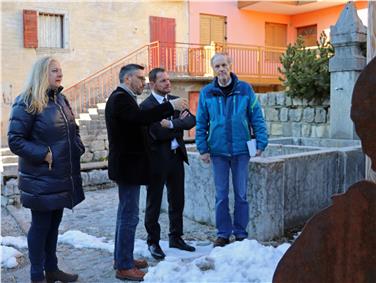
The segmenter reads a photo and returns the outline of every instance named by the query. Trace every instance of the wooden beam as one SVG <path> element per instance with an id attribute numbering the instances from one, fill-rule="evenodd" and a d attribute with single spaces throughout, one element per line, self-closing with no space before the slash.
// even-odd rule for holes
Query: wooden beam
<path id="1" fill-rule="evenodd" d="M 291 5 L 296 6 L 301 6 L 307 4 L 318 2 L 317 0 L 312 0 L 310 1 L 272 1 L 275 3 Z"/>
<path id="2" fill-rule="evenodd" d="M 238 0 L 238 9 L 242 9 L 242 8 L 250 6 L 255 4 L 261 1 L 244 1 Z"/>

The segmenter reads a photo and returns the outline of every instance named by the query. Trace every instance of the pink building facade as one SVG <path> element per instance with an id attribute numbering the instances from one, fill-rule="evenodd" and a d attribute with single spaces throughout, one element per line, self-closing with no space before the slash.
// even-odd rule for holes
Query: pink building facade
<path id="1" fill-rule="evenodd" d="M 286 29 L 285 34 L 281 35 L 287 44 L 296 41 L 299 28 L 310 27 L 316 27 L 316 37 L 318 40 L 321 31 L 325 31 L 329 35 L 330 26 L 335 24 L 344 6 L 347 1 L 309 1 L 304 4 L 294 5 L 289 1 L 238 1 L 234 0 L 222 1 L 201 1 L 189 0 L 189 38 L 191 43 L 200 43 L 200 33 L 202 33 L 202 25 L 200 25 L 201 15 L 216 16 L 222 16 L 225 20 L 225 43 L 264 46 L 268 44 L 267 24 L 278 24 L 285 25 Z M 367 24 L 367 1 L 357 1 L 356 6 L 360 17 L 365 25 Z M 269 34 L 269 38 L 273 38 L 273 34 Z"/>

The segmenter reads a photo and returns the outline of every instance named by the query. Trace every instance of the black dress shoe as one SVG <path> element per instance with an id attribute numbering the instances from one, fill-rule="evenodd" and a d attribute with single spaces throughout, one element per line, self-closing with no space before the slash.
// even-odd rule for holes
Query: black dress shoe
<path id="1" fill-rule="evenodd" d="M 51 272 L 46 271 L 45 274 L 47 283 L 62 282 L 66 283 L 67 282 L 76 282 L 78 279 L 78 274 L 72 274 L 64 272 L 58 269 L 58 270 Z"/>
<path id="2" fill-rule="evenodd" d="M 171 237 L 169 240 L 169 247 L 172 248 L 176 248 L 178 249 L 192 252 L 196 250 L 195 249 L 194 247 L 187 244 L 185 242 L 181 237 Z"/>
<path id="3" fill-rule="evenodd" d="M 242 241 L 248 238 L 246 237 L 235 237 L 235 241 Z"/>
<path id="4" fill-rule="evenodd" d="M 158 260 L 164 259 L 166 255 L 165 254 L 158 243 L 154 243 L 152 244 L 148 244 L 148 249 L 153 257 Z"/>

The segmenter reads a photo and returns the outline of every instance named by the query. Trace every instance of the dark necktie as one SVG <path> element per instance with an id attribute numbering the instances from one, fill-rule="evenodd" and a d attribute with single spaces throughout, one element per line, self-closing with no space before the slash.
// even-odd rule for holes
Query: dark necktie
<path id="1" fill-rule="evenodd" d="M 167 97 L 164 97 L 163 99 L 163 103 L 169 102 L 168 101 Z M 169 120 L 172 120 L 173 118 L 173 116 L 171 116 L 165 119 Z"/>

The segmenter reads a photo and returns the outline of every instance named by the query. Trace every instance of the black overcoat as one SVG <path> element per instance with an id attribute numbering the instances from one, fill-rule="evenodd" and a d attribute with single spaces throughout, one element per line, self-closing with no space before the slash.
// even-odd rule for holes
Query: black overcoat
<path id="1" fill-rule="evenodd" d="M 147 126 L 154 122 L 161 120 L 174 114 L 174 109 L 170 103 L 165 103 L 148 110 L 141 110 L 132 95 L 119 86 L 110 96 L 106 104 L 105 113 L 106 122 L 109 145 L 108 170 L 109 178 L 119 183 L 134 185 L 148 185 L 150 182 L 150 157 L 149 142 L 147 134 Z"/>

